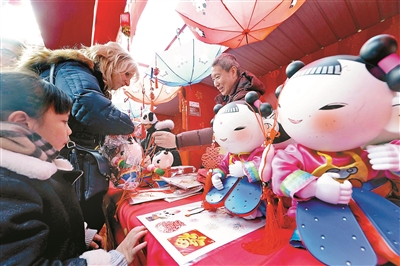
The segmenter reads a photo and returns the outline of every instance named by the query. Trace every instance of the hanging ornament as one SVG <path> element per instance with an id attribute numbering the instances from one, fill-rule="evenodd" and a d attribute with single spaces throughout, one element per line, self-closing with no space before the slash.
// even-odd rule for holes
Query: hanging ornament
<path id="1" fill-rule="evenodd" d="M 157 54 L 155 57 L 155 66 L 154 70 L 155 82 L 155 88 L 158 89 L 158 77 L 157 77 L 159 73 L 160 72 L 158 67 L 157 66 Z M 152 73 L 153 75 L 153 71 L 152 69 Z"/>
<path id="2" fill-rule="evenodd" d="M 151 75 L 151 76 L 149 80 L 150 84 L 150 103 L 151 101 L 150 107 L 150 111 L 154 112 L 154 99 L 155 101 L 154 89 L 152 85 L 153 70 L 152 68 Z"/>
<path id="3" fill-rule="evenodd" d="M 156 66 L 154 70 L 155 82 L 155 88 L 158 89 L 158 80 L 157 75 L 159 74 L 159 70 Z"/>
<path id="4" fill-rule="evenodd" d="M 125 36 L 130 37 L 130 13 L 128 12 L 126 12 L 120 15 L 120 19 L 121 31 Z"/>

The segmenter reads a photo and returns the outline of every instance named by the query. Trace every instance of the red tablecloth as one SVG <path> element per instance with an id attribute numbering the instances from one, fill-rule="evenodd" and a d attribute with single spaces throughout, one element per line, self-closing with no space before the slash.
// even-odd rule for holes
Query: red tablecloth
<path id="1" fill-rule="evenodd" d="M 247 235 L 221 247 L 209 253 L 193 265 L 323 265 L 306 250 L 294 248 L 288 243 L 281 249 L 269 255 L 258 255 L 250 253 L 242 248 L 242 244 L 261 237 L 265 228 L 261 228 Z M 135 205 L 130 205 L 126 200 L 120 203 L 117 213 L 118 223 L 111 223 L 113 234 L 116 242 L 120 243 L 123 239 L 126 233 L 134 227 L 142 224 L 137 218 L 137 216 L 152 212 L 159 211 L 164 209 L 187 204 L 201 200 L 201 195 L 192 196 L 192 197 L 169 203 L 162 200 L 158 200 Z M 145 239 L 148 244 L 145 252 L 147 261 L 141 262 L 149 265 L 177 265 L 173 258 L 168 254 L 151 233 L 148 233 Z M 121 195 L 121 191 L 116 189 L 110 189 L 107 197 L 118 200 Z M 290 239 L 293 230 L 284 230 L 283 233 L 287 239 Z"/>

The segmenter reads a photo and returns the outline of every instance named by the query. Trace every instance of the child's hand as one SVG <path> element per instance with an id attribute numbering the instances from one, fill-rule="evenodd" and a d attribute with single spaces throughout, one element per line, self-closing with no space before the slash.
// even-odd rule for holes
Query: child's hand
<path id="1" fill-rule="evenodd" d="M 104 244 L 103 246 L 103 237 L 98 234 L 96 234 L 93 238 L 93 239 L 89 245 L 91 248 L 96 249 L 103 248 Z"/>
<path id="2" fill-rule="evenodd" d="M 144 159 L 143 163 L 144 163 L 143 167 L 147 168 L 151 163 L 151 159 L 150 156 L 146 155 L 146 157 Z"/>
<path id="3" fill-rule="evenodd" d="M 145 236 L 148 232 L 144 226 L 138 226 L 134 228 L 126 235 L 124 239 L 116 249 L 116 250 L 120 252 L 124 255 L 128 265 L 133 262 L 135 255 L 142 249 L 147 245 L 147 242 L 143 242 L 139 244 L 138 243 L 141 238 Z"/>

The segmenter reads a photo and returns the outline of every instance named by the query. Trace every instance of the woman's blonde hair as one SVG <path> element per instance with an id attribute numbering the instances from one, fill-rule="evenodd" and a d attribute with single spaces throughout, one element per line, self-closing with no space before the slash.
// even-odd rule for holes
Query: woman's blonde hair
<path id="1" fill-rule="evenodd" d="M 95 62 L 103 76 L 103 80 L 105 84 L 105 90 L 111 89 L 113 87 L 112 80 L 112 76 L 113 72 L 122 73 L 128 72 L 133 74 L 132 81 L 137 82 L 140 75 L 137 63 L 130 54 L 130 53 L 117 43 L 115 42 L 109 42 L 105 44 L 97 44 L 90 47 L 84 47 L 80 50 L 83 53 Z"/>

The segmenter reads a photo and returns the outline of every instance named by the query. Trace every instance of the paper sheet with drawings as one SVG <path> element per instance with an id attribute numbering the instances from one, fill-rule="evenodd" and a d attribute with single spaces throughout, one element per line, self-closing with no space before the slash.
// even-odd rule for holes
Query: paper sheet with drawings
<path id="1" fill-rule="evenodd" d="M 137 218 L 141 221 L 179 265 L 189 265 L 203 257 L 209 252 L 223 245 L 241 237 L 265 225 L 265 219 L 258 218 L 253 220 L 246 220 L 242 218 L 231 216 L 223 207 L 214 212 L 210 212 L 201 208 L 201 202 L 193 203 L 138 216 Z"/>

